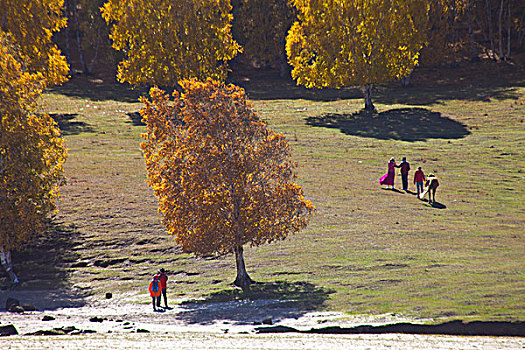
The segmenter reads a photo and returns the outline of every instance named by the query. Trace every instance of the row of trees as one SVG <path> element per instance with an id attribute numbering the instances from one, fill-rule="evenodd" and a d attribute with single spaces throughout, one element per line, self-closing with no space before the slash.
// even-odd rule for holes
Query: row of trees
<path id="1" fill-rule="evenodd" d="M 231 16 L 229 6 L 199 6 L 195 3 L 177 6 L 142 6 L 141 1 L 130 1 L 126 3 L 131 14 L 122 12 L 120 4 L 107 2 L 103 10 L 106 17 L 138 23 L 142 15 L 171 16 L 178 25 L 170 34 L 180 38 L 169 48 L 162 43 L 144 47 L 140 36 L 129 37 L 125 32 L 113 31 L 114 45 L 130 46 L 138 51 L 130 51 L 139 61 L 130 62 L 133 70 L 123 61 L 119 79 L 137 84 L 163 82 L 172 85 L 174 80 L 182 76 L 212 76 L 204 82 L 186 79 L 180 83 L 184 93 L 175 92 L 173 102 L 159 89 L 151 89 L 151 100 L 143 99 L 145 107 L 141 112 L 148 126 L 142 145 L 149 182 L 158 197 L 165 226 L 184 250 L 198 254 L 235 253 L 237 272 L 236 284 L 245 288 L 252 282 L 245 268 L 243 250 L 246 244 L 258 245 L 282 239 L 306 226 L 314 208 L 304 197 L 301 187 L 295 184 L 294 163 L 290 159 L 289 145 L 282 134 L 275 133 L 261 120 L 241 88 L 216 81 L 225 79 L 226 68 L 215 63 L 231 58 L 239 48 L 227 30 Z M 11 250 L 18 250 L 44 232 L 48 215 L 53 212 L 63 174 L 66 151 L 56 122 L 47 115 L 35 113 L 36 103 L 45 87 L 62 83 L 67 79 L 68 69 L 65 58 L 51 41 L 51 35 L 66 25 L 61 0 L 16 1 L 0 0 L 0 154 L 0 245 L 3 265 L 14 283 L 18 280 L 12 268 Z M 181 69 L 169 66 L 173 59 L 151 63 L 151 49 L 159 56 L 173 52 L 187 57 L 197 55 Z M 192 26 L 192 19 L 205 15 L 212 24 L 217 13 L 224 13 L 224 26 L 214 31 Z M 200 46 L 192 46 L 190 38 L 197 36 L 204 39 Z"/>
<path id="2" fill-rule="evenodd" d="M 514 51 L 523 50 L 523 40 L 525 36 L 525 6 L 522 1 L 512 0 L 429 0 L 428 5 L 427 43 L 422 53 L 420 64 L 448 64 L 464 57 L 477 58 L 482 53 L 495 60 L 507 60 L 511 58 Z M 284 75 L 287 67 L 285 49 L 286 35 L 299 14 L 292 0 L 231 0 L 233 18 L 229 18 L 232 38 L 244 49 L 237 59 L 258 67 L 279 67 Z M 75 68 L 85 73 L 100 70 L 108 66 L 114 67 L 122 55 L 111 49 L 110 26 L 102 19 L 101 8 L 105 7 L 106 0 L 64 0 L 64 14 L 69 24 L 56 35 L 56 39 L 70 63 L 74 62 Z M 144 14 L 146 17 L 140 19 L 147 23 L 149 16 L 146 8 L 156 8 L 158 12 L 166 8 L 170 2 L 149 0 L 140 2 L 143 9 L 132 10 L 128 16 L 128 26 L 133 24 L 129 16 Z M 205 6 L 220 6 L 224 9 L 230 1 L 185 1 L 175 2 L 169 11 L 176 11 L 187 6 L 197 6 L 201 3 Z M 123 13 L 136 6 L 133 1 L 123 1 L 118 12 Z M 174 21 L 173 15 L 158 17 L 152 14 L 151 20 Z M 169 29 L 162 34 L 170 35 L 177 28 L 168 28 L 161 23 L 158 28 Z M 332 6 L 352 2 L 359 6 L 359 1 L 334 1 Z M 197 24 L 198 18 L 194 18 L 192 23 Z M 365 6 L 371 2 L 361 1 Z M 118 2 L 108 1 L 114 6 Z M 308 6 L 318 6 L 313 2 Z"/>
<path id="3" fill-rule="evenodd" d="M 48 215 L 55 210 L 55 201 L 59 194 L 58 187 L 63 178 L 63 165 L 67 153 L 57 125 L 53 119 L 45 114 L 39 114 L 35 112 L 36 103 L 45 87 L 64 82 L 67 78 L 68 68 L 66 60 L 51 40 L 53 33 L 65 26 L 66 22 L 62 15 L 62 2 L 58 0 L 1 0 L 0 5 L 0 250 L 2 264 L 14 283 L 18 280 L 12 269 L 11 251 L 18 249 L 45 231 L 45 221 Z"/>
<path id="4" fill-rule="evenodd" d="M 509 59 L 512 48 L 521 48 L 524 31 L 525 6 L 520 3 L 513 4 L 511 0 L 407 0 L 354 0 L 348 1 L 336 0 L 322 1 L 300 0 L 217 0 L 179 1 L 175 4 L 168 0 L 126 1 L 108 0 L 101 8 L 102 16 L 108 24 L 113 47 L 123 55 L 118 67 L 118 80 L 133 84 L 174 86 L 182 78 L 202 78 L 212 77 L 223 80 L 228 71 L 227 62 L 240 57 L 258 66 L 278 65 L 284 74 L 289 63 L 292 76 L 298 84 L 318 88 L 362 85 L 365 99 L 365 109 L 374 110 L 371 94 L 373 85 L 400 79 L 405 82 L 416 65 L 455 62 L 461 57 L 477 58 L 482 51 L 494 59 Z"/>

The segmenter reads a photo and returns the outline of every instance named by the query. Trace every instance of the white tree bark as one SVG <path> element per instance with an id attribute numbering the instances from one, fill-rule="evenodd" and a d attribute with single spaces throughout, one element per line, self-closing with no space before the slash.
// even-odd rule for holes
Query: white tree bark
<path id="1" fill-rule="evenodd" d="M 12 269 L 12 266 L 11 251 L 4 248 L 5 247 L 0 247 L 0 251 L 1 263 L 5 270 L 8 274 L 10 278 L 12 283 L 19 283 L 19 281 L 16 275 Z"/>

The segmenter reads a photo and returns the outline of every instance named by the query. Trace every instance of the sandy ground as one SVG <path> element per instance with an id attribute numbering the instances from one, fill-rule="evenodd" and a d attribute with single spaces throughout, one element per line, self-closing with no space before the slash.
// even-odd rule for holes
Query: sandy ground
<path id="1" fill-rule="evenodd" d="M 28 292 L 22 292 L 16 295 L 19 300 L 33 303 L 40 311 L 18 314 L 0 311 L 0 326 L 13 324 L 21 335 L 0 338 L 0 349 L 212 349 L 421 349 L 525 349 L 525 339 L 508 337 L 480 337 L 436 336 L 397 334 L 365 335 L 327 335 L 288 333 L 272 334 L 257 334 L 256 328 L 264 326 L 260 323 L 271 318 L 273 325 L 289 326 L 301 330 L 331 326 L 349 327 L 366 324 L 377 325 L 408 321 L 418 323 L 426 320 L 409 320 L 403 317 L 390 315 L 370 316 L 351 316 L 335 312 L 302 312 L 279 306 L 279 300 L 240 301 L 208 304 L 182 304 L 164 312 L 153 312 L 151 304 L 137 303 L 137 295 L 126 295 L 110 299 L 88 298 L 82 307 L 57 298 L 55 304 L 48 293 Z M 23 335 L 38 331 L 72 326 L 79 330 L 89 330 L 97 333 L 73 335 L 43 336 Z M 53 320 L 43 322 L 43 316 L 51 316 Z M 6 292 L 0 298 L 0 302 L 5 303 Z M 93 317 L 97 317 L 99 322 L 92 322 Z M 40 306 L 45 301 L 47 308 Z"/>

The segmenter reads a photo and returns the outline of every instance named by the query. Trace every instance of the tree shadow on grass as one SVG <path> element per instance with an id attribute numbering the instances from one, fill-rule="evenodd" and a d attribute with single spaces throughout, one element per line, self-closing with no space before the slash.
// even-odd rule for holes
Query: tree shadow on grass
<path id="1" fill-rule="evenodd" d="M 259 333 L 287 333 L 294 332 L 298 333 L 329 334 L 414 334 L 437 335 L 474 336 L 490 336 L 521 337 L 525 337 L 525 322 L 485 321 L 480 321 L 466 322 L 458 320 L 432 325 L 401 323 L 375 326 L 365 325 L 347 328 L 336 326 L 320 328 L 313 328 L 309 330 L 303 331 L 298 330 L 292 327 L 281 326 L 267 327 L 262 327 L 255 329 Z"/>
<path id="2" fill-rule="evenodd" d="M 498 63 L 488 60 L 477 62 L 465 62 L 456 67 L 423 67 L 417 68 L 413 75 L 413 86 L 401 88 L 399 83 L 378 87 L 378 95 L 374 97 L 374 101 L 385 105 L 400 104 L 406 104 L 420 106 L 427 106 L 449 100 L 478 101 L 482 103 L 489 103 L 493 100 L 513 99 L 517 100 L 520 96 L 520 88 L 525 87 L 525 70 L 518 65 L 510 65 L 506 63 Z"/>
<path id="3" fill-rule="evenodd" d="M 8 297 L 17 299 L 22 303 L 34 305 L 37 310 L 51 310 L 63 307 L 79 307 L 85 305 L 84 299 L 86 294 L 79 290 L 75 290 L 68 281 L 69 267 L 80 258 L 75 251 L 77 231 L 73 228 L 60 223 L 52 223 L 45 235 L 41 236 L 32 244 L 12 254 L 13 268 L 21 283 L 14 286 L 10 285 L 8 277 L 3 269 L 0 269 L 0 310 L 4 310 L 5 303 Z"/>
<path id="4" fill-rule="evenodd" d="M 50 117 L 53 118 L 58 125 L 63 135 L 77 135 L 81 133 L 94 132 L 93 128 L 88 124 L 81 121 L 77 121 L 73 120 L 79 115 L 75 113 L 65 113 L 61 114 L 55 113 L 50 115 Z"/>
<path id="5" fill-rule="evenodd" d="M 274 69 L 255 69 L 243 65 L 235 66 L 227 81 L 245 89 L 250 99 L 255 100 L 281 100 L 288 99 L 292 100 L 303 99 L 311 101 L 329 102 L 344 99 L 357 99 L 363 97 L 362 93 L 358 87 L 347 87 L 339 89 L 331 88 L 325 88 L 321 89 L 313 88 L 309 89 L 299 85 L 289 77 L 283 78 L 279 76 L 279 71 Z"/>
<path id="6" fill-rule="evenodd" d="M 138 112 L 129 112 L 131 113 L 127 113 L 127 115 L 130 119 L 129 123 L 130 122 L 133 126 L 146 126 L 146 123 L 143 122 L 141 114 Z"/>
<path id="7" fill-rule="evenodd" d="M 307 125 L 318 127 L 336 128 L 341 130 L 345 134 L 386 140 L 389 139 L 407 141 L 425 141 L 429 139 L 456 139 L 464 137 L 470 134 L 467 129 L 466 125 L 445 117 L 442 117 L 440 113 L 431 111 L 424 108 L 402 108 L 385 111 L 380 113 L 374 113 L 366 111 L 360 111 L 353 114 L 328 114 L 318 117 L 310 117 L 306 119 Z"/>
<path id="8" fill-rule="evenodd" d="M 104 81 L 100 79 L 94 79 L 83 76 L 75 76 L 67 82 L 65 84 L 48 89 L 48 91 L 57 93 L 72 97 L 82 98 L 94 101 L 104 101 L 111 100 L 130 103 L 138 103 L 141 96 L 147 95 L 149 89 L 146 87 L 134 87 L 128 84 L 117 83 L 113 77 L 109 78 Z"/>
<path id="9" fill-rule="evenodd" d="M 238 289 L 226 290 L 211 294 L 202 300 L 184 302 L 180 305 L 185 310 L 178 314 L 178 318 L 189 324 L 212 324 L 217 321 L 228 321 L 238 324 L 250 324 L 259 323 L 266 319 L 271 318 L 273 322 L 287 318 L 299 318 L 307 312 L 322 309 L 326 301 L 334 291 L 305 282 L 292 282 L 279 281 L 268 283 L 258 283 L 251 286 L 250 291 L 244 292 Z"/>

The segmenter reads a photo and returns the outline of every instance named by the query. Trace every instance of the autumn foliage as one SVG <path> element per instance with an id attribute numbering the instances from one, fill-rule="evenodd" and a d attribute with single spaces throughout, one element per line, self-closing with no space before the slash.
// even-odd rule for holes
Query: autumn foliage
<path id="1" fill-rule="evenodd" d="M 34 109 L 36 102 L 46 82 L 44 74 L 26 72 L 22 63 L 17 60 L 16 45 L 9 41 L 7 35 L 0 33 L 0 248 L 8 250 L 17 250 L 37 235 L 43 232 L 45 219 L 55 208 L 55 201 L 59 195 L 58 186 L 63 178 L 63 164 L 65 160 L 66 152 L 55 121 L 47 115 L 35 114 Z"/>
<path id="2" fill-rule="evenodd" d="M 226 85 L 209 79 L 205 82 L 190 80 L 182 81 L 183 93 L 175 92 L 173 102 L 168 102 L 168 96 L 156 87 L 150 91 L 151 100 L 143 99 L 145 106 L 141 113 L 148 127 L 142 145 L 149 182 L 160 202 L 159 210 L 163 213 L 163 224 L 185 251 L 202 254 L 235 252 L 237 257 L 242 256 L 242 245 L 259 245 L 283 239 L 289 234 L 297 232 L 306 226 L 314 208 L 312 204 L 304 198 L 302 188 L 294 182 L 294 164 L 290 159 L 290 146 L 283 135 L 271 131 L 254 110 L 243 89 L 233 85 Z M 239 263 L 245 264 L 238 259 L 237 264 L 239 280 Z"/>
<path id="3" fill-rule="evenodd" d="M 66 59 L 52 41 L 52 34 L 66 26 L 66 19 L 62 16 L 63 6 L 63 0 L 0 0 L 0 30 L 9 36 L 12 44 L 16 46 L 16 53 L 19 62 L 23 62 L 23 67 L 26 72 L 35 73 L 40 73 L 43 77 L 46 85 L 54 85 L 66 82 L 69 69 Z"/>
<path id="4" fill-rule="evenodd" d="M 385 83 L 397 78 L 402 78 L 410 74 L 418 61 L 419 53 L 426 41 L 426 26 L 428 5 L 426 0 L 373 0 L 369 1 L 357 0 L 344 1 L 338 0 L 317 1 L 307 0 L 293 0 L 298 12 L 298 21 L 294 23 L 287 37 L 286 49 L 290 64 L 293 66 L 292 76 L 301 86 L 321 88 L 326 87 L 338 88 L 349 86 L 363 86 L 365 91 L 365 109 L 373 109 L 371 99 L 367 99 L 366 93 L 370 93 L 370 87 L 375 84 Z"/>
<path id="5" fill-rule="evenodd" d="M 180 0 L 176 1 L 166 0 L 108 0 L 101 9 L 103 17 L 111 26 L 111 38 L 115 49 L 124 53 L 125 59 L 118 64 L 118 81 L 139 85 L 157 84 L 167 86 L 175 86 L 180 79 L 196 77 L 202 79 L 209 77 L 224 79 L 227 73 L 227 61 L 235 57 L 241 48 L 233 39 L 231 33 L 231 5 L 229 0 Z"/>

